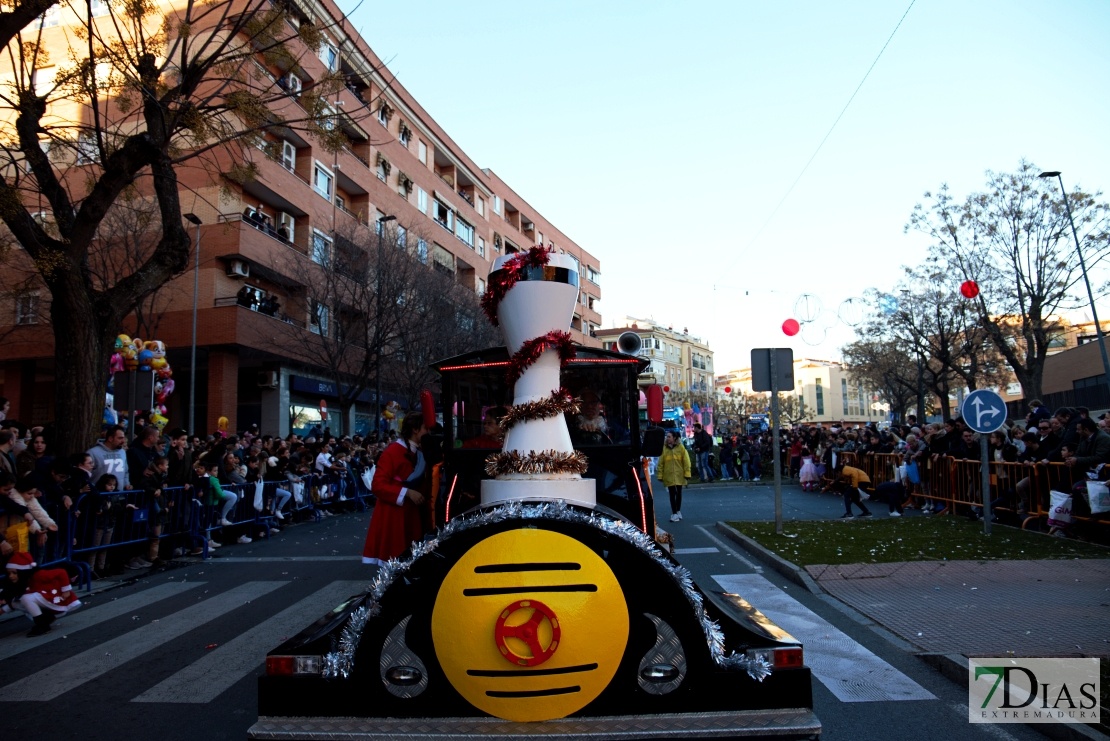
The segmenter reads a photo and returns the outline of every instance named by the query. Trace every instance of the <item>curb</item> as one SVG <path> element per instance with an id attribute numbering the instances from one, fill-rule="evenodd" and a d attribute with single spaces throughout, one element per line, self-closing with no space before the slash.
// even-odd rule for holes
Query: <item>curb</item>
<path id="1" fill-rule="evenodd" d="M 784 559 L 733 528 L 723 521 L 717 521 L 716 526 L 717 531 L 725 537 L 743 548 L 758 561 L 774 570 L 795 584 L 804 588 L 816 595 L 823 595 L 827 594 L 805 570 Z"/>
<path id="2" fill-rule="evenodd" d="M 924 653 L 915 651 L 908 643 L 847 603 L 842 602 L 826 592 L 804 569 L 784 559 L 722 521 L 717 521 L 716 530 L 726 538 L 742 548 L 753 558 L 795 584 L 823 598 L 845 613 L 853 616 L 860 622 L 883 628 L 876 632 L 896 646 L 911 653 L 950 681 L 966 689 L 968 685 L 968 670 L 967 657 L 961 654 Z M 1108 738 L 1096 727 L 1078 724 L 1023 724 L 1040 734 L 1055 741 L 1095 741 Z"/>

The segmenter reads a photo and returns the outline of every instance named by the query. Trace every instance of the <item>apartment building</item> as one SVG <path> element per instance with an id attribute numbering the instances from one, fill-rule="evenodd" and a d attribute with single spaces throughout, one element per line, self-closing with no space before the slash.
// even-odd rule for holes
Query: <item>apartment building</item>
<path id="1" fill-rule="evenodd" d="M 341 309 L 306 300 L 318 267 L 341 246 L 351 248 L 342 235 L 361 229 L 407 248 L 417 259 L 475 293 L 483 293 L 492 262 L 499 256 L 542 244 L 573 257 L 580 266 L 580 300 L 571 330 L 576 342 L 598 346 L 592 332 L 600 326 L 601 268 L 598 258 L 580 246 L 488 167 L 477 165 L 395 77 L 347 21 L 343 10 L 331 0 L 282 0 L 291 31 L 311 23 L 324 35 L 318 51 L 292 41 L 295 62 L 257 55 L 255 76 L 287 93 L 274 109 L 297 110 L 314 81 L 340 71 L 347 84 L 327 100 L 334 124 L 347 136 L 344 147 L 331 152 L 317 136 L 292 128 L 272 129 L 256 147 L 219 149 L 206 158 L 204 167 L 181 168 L 182 210 L 196 226 L 199 264 L 159 290 L 145 310 L 147 331 L 166 345 L 177 389 L 168 406 L 171 426 L 185 423 L 195 300 L 196 308 L 196 426 L 199 432 L 216 430 L 218 418 L 227 416 L 231 430 L 258 423 L 264 431 L 283 434 L 321 422 L 321 410 L 330 406 L 334 413 L 325 419 L 334 432 L 368 430 L 378 403 L 408 400 L 385 384 L 379 401 L 371 389 L 361 395 L 350 416 L 335 418 L 336 381 L 320 367 L 296 358 L 285 345 L 288 330 L 318 333 L 339 331 L 328 313 Z M 55 338 L 49 330 L 47 292 L 23 292 L 0 318 L 6 339 L 0 393 L 11 400 L 11 416 L 33 424 L 53 420 L 52 370 Z M 42 45 L 51 59 L 66 59 L 73 39 L 70 12 L 86 12 L 81 4 L 77 11 L 54 6 L 42 22 Z M 107 4 L 93 0 L 93 12 L 108 15 Z M 137 324 L 119 330 L 137 335 Z M 240 177 L 248 164 L 255 176 Z"/>
<path id="2" fill-rule="evenodd" d="M 617 320 L 616 327 L 596 330 L 595 334 L 606 349 L 617 350 L 617 342 L 621 334 L 631 331 L 639 336 L 641 343 L 640 357 L 647 359 L 650 364 L 640 378 L 643 383 L 656 383 L 670 388 L 672 392 L 684 395 L 711 395 L 713 390 L 713 353 L 707 342 L 690 334 L 687 328 L 677 331 L 671 326 L 664 325 L 653 320 L 633 317 L 625 317 Z"/>

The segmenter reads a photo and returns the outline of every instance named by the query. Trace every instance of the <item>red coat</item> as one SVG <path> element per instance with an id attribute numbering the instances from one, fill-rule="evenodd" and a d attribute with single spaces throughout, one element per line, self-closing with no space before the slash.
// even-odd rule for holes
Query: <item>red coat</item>
<path id="1" fill-rule="evenodd" d="M 65 569 L 53 568 L 45 568 L 37 571 L 33 574 L 28 582 L 27 593 L 23 599 L 35 601 L 41 606 L 57 612 L 66 612 L 82 605 L 73 592 L 69 576 Z"/>
<path id="2" fill-rule="evenodd" d="M 423 537 L 422 513 L 419 506 L 415 504 L 406 496 L 399 506 L 397 501 L 403 488 L 411 488 L 421 492 L 422 483 L 411 485 L 404 484 L 414 472 L 417 459 L 404 443 L 398 441 L 389 445 L 382 453 L 377 462 L 371 489 L 376 501 L 368 530 L 363 553 L 363 563 L 383 565 L 389 560 L 400 556 L 412 542 Z"/>

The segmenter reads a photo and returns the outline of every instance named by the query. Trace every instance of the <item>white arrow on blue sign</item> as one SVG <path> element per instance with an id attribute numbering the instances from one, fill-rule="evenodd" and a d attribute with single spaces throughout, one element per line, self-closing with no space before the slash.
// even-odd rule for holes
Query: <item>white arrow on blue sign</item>
<path id="1" fill-rule="evenodd" d="M 965 400 L 961 409 L 961 416 L 970 429 L 977 433 L 986 434 L 993 432 L 1001 428 L 1006 420 L 1007 416 L 1005 403 L 1000 395 L 990 389 L 980 389 L 971 392 Z"/>

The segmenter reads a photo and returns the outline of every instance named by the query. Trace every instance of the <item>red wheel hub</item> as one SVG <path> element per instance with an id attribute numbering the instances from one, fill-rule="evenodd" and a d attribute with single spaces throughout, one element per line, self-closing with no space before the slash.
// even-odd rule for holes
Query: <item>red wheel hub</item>
<path id="1" fill-rule="evenodd" d="M 548 606 L 535 600 L 519 600 L 509 605 L 501 612 L 495 625 L 494 638 L 499 651 L 511 664 L 522 666 L 536 666 L 550 659 L 557 649 L 561 634 L 558 618 Z M 508 644 L 507 639 L 516 639 L 526 645 L 530 655 L 522 655 L 515 652 Z M 542 645 L 540 638 L 541 628 L 545 622 L 550 625 L 551 637 L 546 646 Z M 524 622 L 507 626 L 506 622 L 523 611 L 530 613 Z"/>

